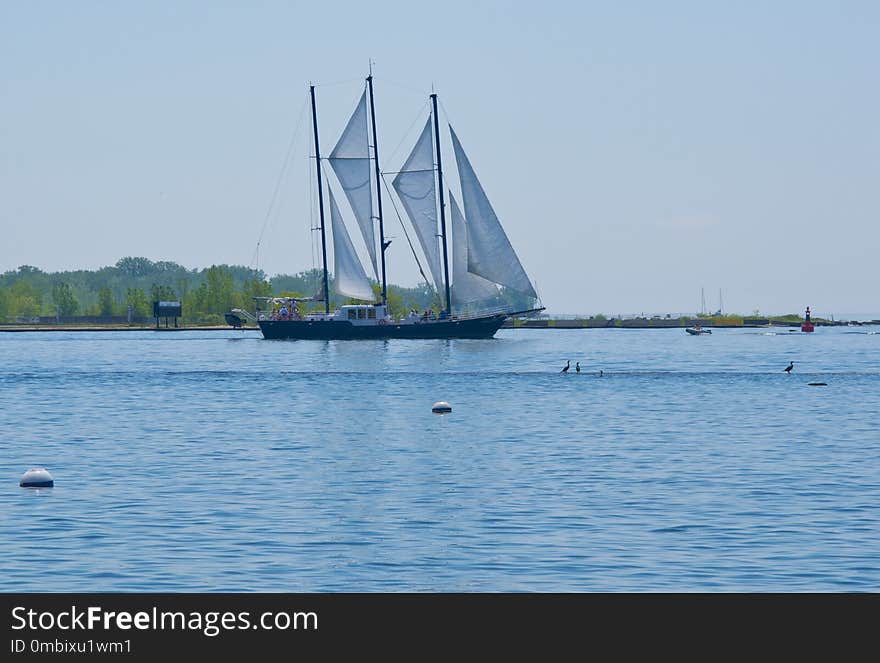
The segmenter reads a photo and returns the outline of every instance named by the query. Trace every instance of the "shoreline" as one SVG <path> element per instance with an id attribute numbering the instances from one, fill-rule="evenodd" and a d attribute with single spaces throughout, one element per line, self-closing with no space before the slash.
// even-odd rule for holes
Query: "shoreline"
<path id="1" fill-rule="evenodd" d="M 694 326 L 695 321 L 636 319 L 629 320 L 611 319 L 605 320 L 571 319 L 523 320 L 509 319 L 502 325 L 502 329 L 653 329 L 683 329 Z M 142 332 L 146 331 L 163 332 L 222 331 L 260 331 L 257 326 L 245 326 L 237 329 L 227 325 L 184 326 L 174 328 L 168 327 L 115 325 L 99 326 L 92 325 L 82 326 L 62 325 L 0 325 L 0 333 L 55 332 Z M 729 324 L 701 321 L 699 326 L 709 329 L 768 329 L 777 328 L 800 329 L 801 322 L 772 321 L 764 324 Z M 880 320 L 862 321 L 814 321 L 814 326 L 820 327 L 880 326 Z"/>
<path id="2" fill-rule="evenodd" d="M 153 326 L 123 326 L 113 325 L 103 326 L 47 325 L 43 326 L 27 325 L 0 325 L 0 332 L 18 333 L 33 332 L 133 332 L 144 331 L 167 332 L 198 331 L 210 331 L 233 330 L 232 326 L 222 325 L 191 326 L 172 328 L 157 328 Z M 259 327 L 246 327 L 242 328 L 259 331 Z"/>
<path id="3" fill-rule="evenodd" d="M 697 325 L 707 329 L 727 329 L 748 328 L 753 329 L 790 328 L 799 329 L 803 321 L 780 321 L 780 320 L 737 322 L 714 321 L 707 319 L 656 319 L 637 318 L 633 319 L 608 319 L 604 320 L 588 319 L 506 320 L 501 328 L 530 329 L 683 329 Z M 836 327 L 880 325 L 880 320 L 862 321 L 831 321 L 813 319 L 814 327 Z"/>

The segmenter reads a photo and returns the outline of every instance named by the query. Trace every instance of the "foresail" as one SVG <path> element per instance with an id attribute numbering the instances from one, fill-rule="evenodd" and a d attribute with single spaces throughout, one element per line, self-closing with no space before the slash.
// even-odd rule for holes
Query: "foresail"
<path id="1" fill-rule="evenodd" d="M 437 224 L 437 201 L 434 170 L 431 123 L 429 119 L 407 160 L 393 181 L 393 186 L 405 209 L 416 232 L 437 291 L 442 291 L 443 287 Z"/>
<path id="2" fill-rule="evenodd" d="M 468 250 L 468 271 L 491 281 L 537 299 L 537 295 L 496 215 L 451 125 L 450 129 L 461 185 L 465 216 L 467 220 Z"/>
<path id="3" fill-rule="evenodd" d="M 451 191 L 449 191 L 450 199 L 453 255 L 452 262 L 452 279 L 451 292 L 453 304 L 459 307 L 466 304 L 490 299 L 499 293 L 494 283 L 468 271 L 468 238 L 466 221 Z"/>
<path id="4" fill-rule="evenodd" d="M 370 301 L 374 299 L 374 294 L 369 280 L 357 255 L 340 213 L 332 192 L 328 187 L 333 245 L 334 251 L 334 268 L 335 290 L 341 295 L 357 299 Z"/>
<path id="5" fill-rule="evenodd" d="M 339 140 L 329 157 L 329 161 L 352 208 L 370 255 L 374 275 L 378 279 L 377 257 L 372 208 L 371 170 L 368 133 L 366 92 L 365 91 Z"/>

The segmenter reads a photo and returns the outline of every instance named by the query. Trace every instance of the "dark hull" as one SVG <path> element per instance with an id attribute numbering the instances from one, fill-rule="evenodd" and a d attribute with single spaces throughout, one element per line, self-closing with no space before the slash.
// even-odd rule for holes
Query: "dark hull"
<path id="1" fill-rule="evenodd" d="M 225 313 L 225 319 L 227 323 L 234 328 L 241 328 L 244 321 L 240 317 L 233 313 L 229 312 L 230 313 Z"/>
<path id="2" fill-rule="evenodd" d="M 366 340 L 399 338 L 404 339 L 452 339 L 456 338 L 475 339 L 492 338 L 508 315 L 499 314 L 479 318 L 422 322 L 412 324 L 354 325 L 346 321 L 314 321 L 302 320 L 280 321 L 261 320 L 259 325 L 265 339 L 328 340 Z"/>

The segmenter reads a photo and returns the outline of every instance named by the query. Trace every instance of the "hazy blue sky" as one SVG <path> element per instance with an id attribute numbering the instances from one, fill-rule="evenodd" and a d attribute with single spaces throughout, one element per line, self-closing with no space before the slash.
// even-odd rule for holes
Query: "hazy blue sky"
<path id="1" fill-rule="evenodd" d="M 383 170 L 396 171 L 408 153 L 433 84 L 544 304 L 553 312 L 694 312 L 703 286 L 711 309 L 723 288 L 725 308 L 738 311 L 790 312 L 810 304 L 818 314 L 879 310 L 877 255 L 880 244 L 880 2 L 416 2 L 0 2 L 0 271 L 30 263 L 47 270 L 101 267 L 129 254 L 176 261 L 190 267 L 251 262 L 289 144 L 306 101 L 309 80 L 317 84 L 324 154 L 330 151 L 357 99 L 370 57 L 375 61 L 379 136 Z M 258 265 L 270 274 L 311 268 L 308 124 L 303 122 L 263 242 Z M 418 275 L 393 213 L 388 232 L 397 237 L 388 255 L 390 281 L 414 284 Z"/>

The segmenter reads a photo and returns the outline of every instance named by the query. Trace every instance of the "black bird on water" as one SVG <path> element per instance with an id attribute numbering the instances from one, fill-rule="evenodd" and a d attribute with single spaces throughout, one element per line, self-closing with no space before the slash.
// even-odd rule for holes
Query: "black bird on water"
<path id="1" fill-rule="evenodd" d="M 567 360 L 567 364 L 566 365 L 561 371 L 563 373 L 567 373 L 570 367 L 570 360 Z"/>
<path id="2" fill-rule="evenodd" d="M 789 366 L 784 369 L 784 372 L 790 374 L 794 366 L 793 361 L 790 361 L 790 362 Z"/>
<path id="3" fill-rule="evenodd" d="M 581 372 L 580 365 L 579 367 L 579 362 L 576 362 L 576 372 L 579 373 Z"/>

